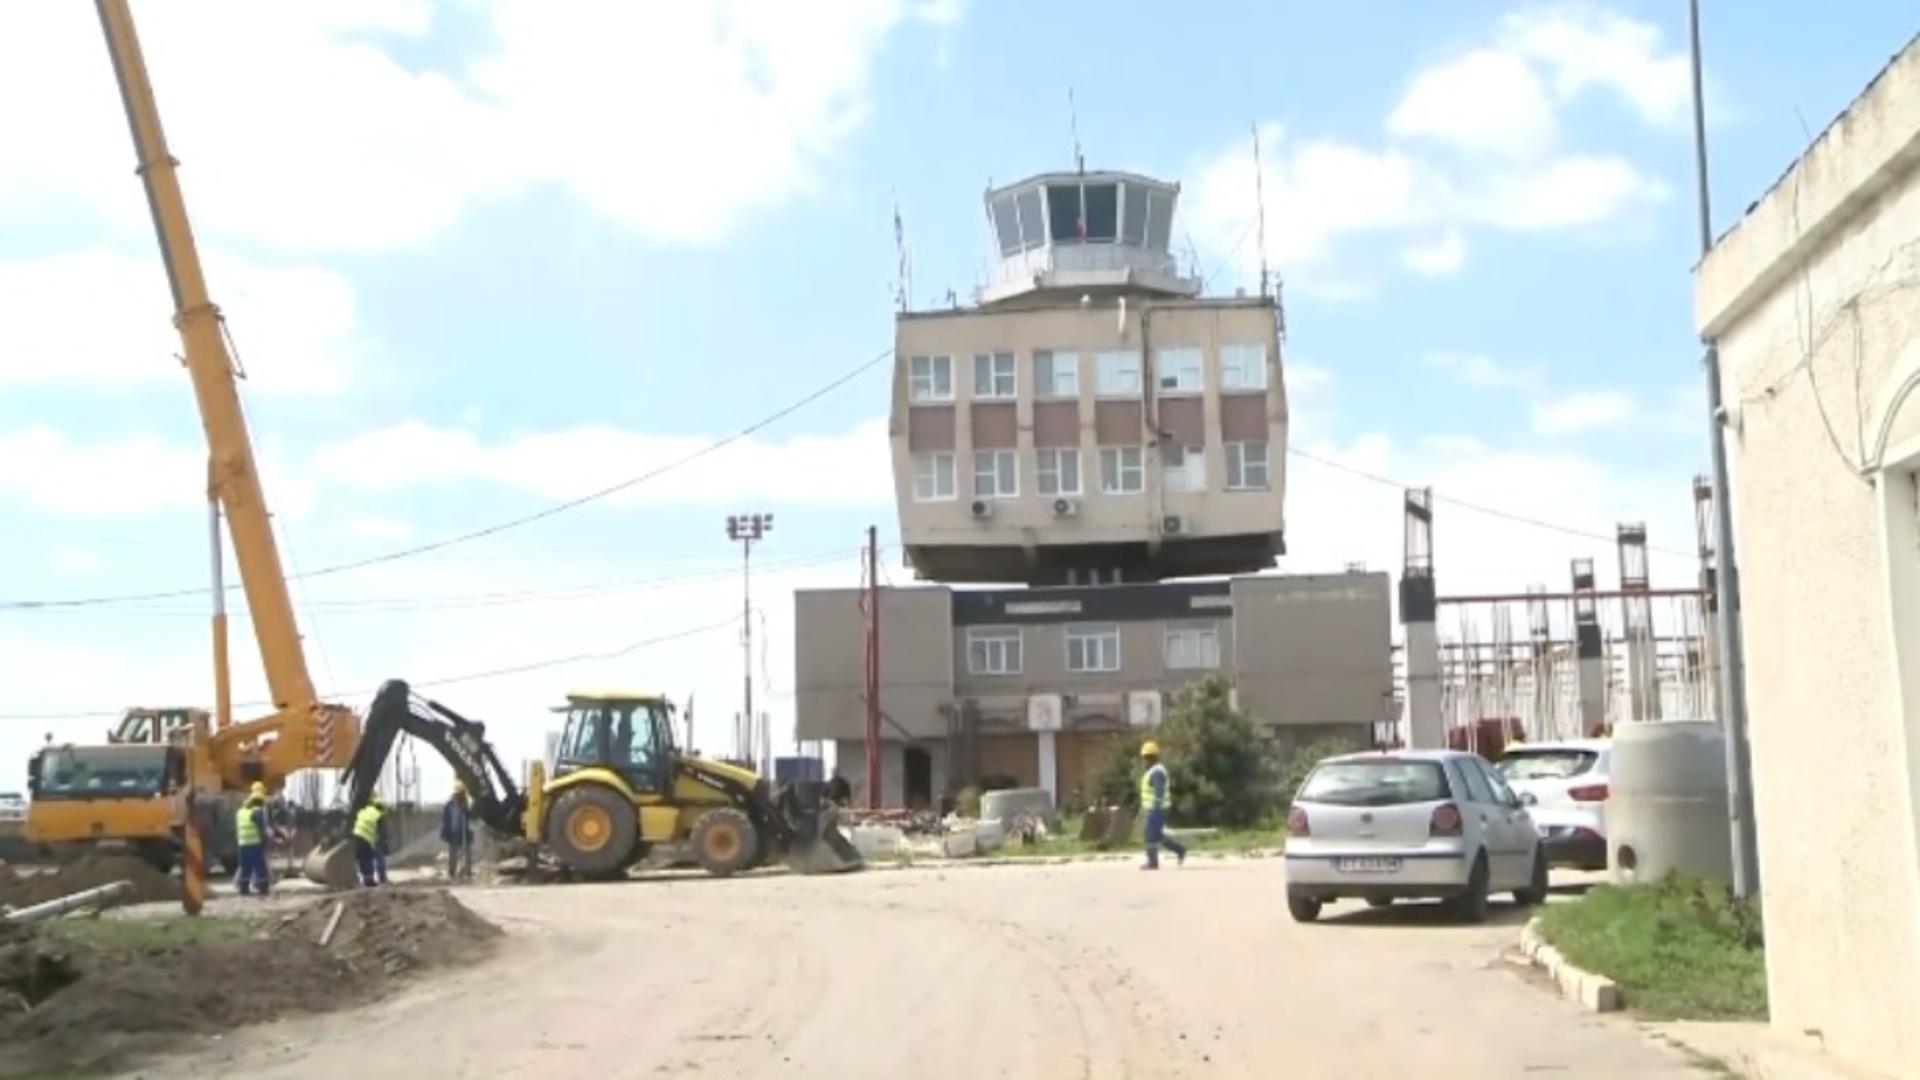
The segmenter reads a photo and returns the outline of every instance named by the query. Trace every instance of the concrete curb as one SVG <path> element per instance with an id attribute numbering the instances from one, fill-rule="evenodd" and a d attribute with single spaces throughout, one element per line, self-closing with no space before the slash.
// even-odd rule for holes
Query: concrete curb
<path id="1" fill-rule="evenodd" d="M 1623 1006 L 1623 997 L 1616 983 L 1611 979 L 1580 969 L 1566 960 L 1559 950 L 1546 942 L 1539 930 L 1540 921 L 1537 917 L 1529 920 L 1521 932 L 1520 949 L 1533 966 L 1545 972 L 1557 985 L 1564 996 L 1591 1012 L 1602 1013 L 1619 1011 Z"/>

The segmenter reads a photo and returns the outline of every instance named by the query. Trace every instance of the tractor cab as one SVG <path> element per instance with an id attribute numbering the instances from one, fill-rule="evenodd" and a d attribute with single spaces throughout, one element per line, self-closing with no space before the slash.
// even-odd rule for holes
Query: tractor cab
<path id="1" fill-rule="evenodd" d="M 598 690 L 569 692 L 567 705 L 563 709 L 565 720 L 555 754 L 553 781 L 588 768 L 615 771 L 635 793 L 665 794 L 672 788 L 676 751 L 673 739 L 673 705 L 661 695 L 624 691 Z"/>

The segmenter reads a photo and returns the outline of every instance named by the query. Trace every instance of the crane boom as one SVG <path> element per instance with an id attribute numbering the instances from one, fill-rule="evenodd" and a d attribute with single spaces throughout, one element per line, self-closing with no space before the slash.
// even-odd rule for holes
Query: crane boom
<path id="1" fill-rule="evenodd" d="M 209 483 L 227 521 L 270 694 L 278 712 L 308 711 L 318 702 L 302 648 L 237 386 L 235 366 L 218 309 L 210 300 L 177 175 L 177 162 L 170 154 L 127 0 L 96 0 L 138 159 L 138 166 L 173 297 L 175 317 L 209 450 Z"/>

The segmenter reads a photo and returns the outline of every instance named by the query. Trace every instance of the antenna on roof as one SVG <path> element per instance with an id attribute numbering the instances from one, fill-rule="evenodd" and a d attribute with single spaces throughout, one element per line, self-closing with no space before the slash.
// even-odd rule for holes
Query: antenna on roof
<path id="1" fill-rule="evenodd" d="M 1077 108 L 1073 89 L 1070 84 L 1067 92 L 1069 109 L 1070 128 L 1073 142 L 1073 150 L 1077 171 L 1081 173 L 1085 172 L 1084 156 L 1077 127 Z"/>
<path id="2" fill-rule="evenodd" d="M 1262 296 L 1268 295 L 1269 277 L 1265 222 L 1263 172 L 1258 124 L 1250 126 L 1253 142 L 1253 154 L 1255 166 L 1257 225 L 1260 262 L 1259 288 Z"/>
<path id="3" fill-rule="evenodd" d="M 896 245 L 897 263 L 896 271 L 897 275 L 895 298 L 897 310 L 904 312 L 910 308 L 912 288 L 910 252 L 905 238 L 904 225 L 896 193 L 893 209 L 893 221 Z"/>

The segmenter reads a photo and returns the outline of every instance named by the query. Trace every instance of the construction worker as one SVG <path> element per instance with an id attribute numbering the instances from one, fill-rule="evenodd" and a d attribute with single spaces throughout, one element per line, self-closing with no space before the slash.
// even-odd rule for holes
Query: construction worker
<path id="1" fill-rule="evenodd" d="M 369 799 L 368 803 L 357 811 L 353 823 L 353 840 L 360 879 L 363 887 L 388 884 L 385 856 L 385 805 L 382 796 L 376 792 Z"/>
<path id="2" fill-rule="evenodd" d="M 235 833 L 238 853 L 237 890 L 243 896 L 255 891 L 250 887 L 257 884 L 257 894 L 264 897 L 269 894 L 270 884 L 266 844 L 268 833 L 268 816 L 266 811 L 267 789 L 263 783 L 256 781 L 251 786 L 249 794 L 237 810 L 235 820 Z"/>
<path id="3" fill-rule="evenodd" d="M 443 807 L 440 828 L 441 837 L 448 847 L 448 880 L 470 880 L 473 872 L 473 840 L 470 799 L 463 783 L 457 779 L 453 783 L 452 795 Z"/>
<path id="4" fill-rule="evenodd" d="M 1149 740 L 1142 744 L 1140 752 L 1145 765 L 1141 778 L 1139 791 L 1141 808 L 1145 818 L 1145 841 L 1146 861 L 1141 868 L 1145 870 L 1159 870 L 1159 847 L 1164 844 L 1173 853 L 1182 866 L 1188 850 L 1180 842 L 1165 834 L 1166 819 L 1171 803 L 1170 778 L 1167 769 L 1159 760 L 1160 751 L 1156 742 Z"/>

